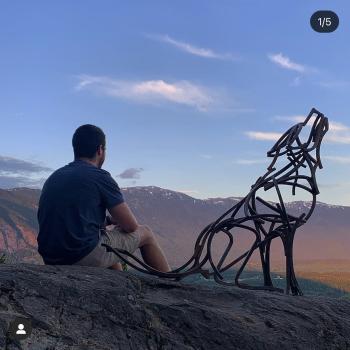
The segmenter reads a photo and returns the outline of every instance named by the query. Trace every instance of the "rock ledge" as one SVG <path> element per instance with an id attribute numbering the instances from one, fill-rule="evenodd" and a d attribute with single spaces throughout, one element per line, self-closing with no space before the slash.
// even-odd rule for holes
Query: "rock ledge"
<path id="1" fill-rule="evenodd" d="M 120 272 L 104 269 L 75 266 L 46 266 L 23 264 L 23 265 L 0 265 L 0 348 L 9 350 L 16 349 L 51 350 L 58 349 L 80 350 L 175 349 L 237 349 L 241 350 L 250 349 L 303 349 L 311 350 L 350 349 L 350 300 L 319 297 L 296 297 L 261 291 L 252 291 L 222 286 L 212 288 L 188 284 L 185 280 L 180 283 L 148 276 L 141 276 L 128 272 Z M 30 317 L 33 327 L 32 336 L 20 342 L 10 340 L 7 332 L 10 322 L 17 316 Z"/>

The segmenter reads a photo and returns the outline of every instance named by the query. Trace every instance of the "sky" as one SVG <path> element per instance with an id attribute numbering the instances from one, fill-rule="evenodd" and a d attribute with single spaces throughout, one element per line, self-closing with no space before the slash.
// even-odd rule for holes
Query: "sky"
<path id="1" fill-rule="evenodd" d="M 151 185 L 182 192 L 196 198 L 244 196 L 258 177 L 264 173 L 268 164 L 266 153 L 284 131 L 305 117 L 313 106 L 329 118 L 331 128 L 324 141 L 321 152 L 324 168 L 316 172 L 321 194 L 317 200 L 331 204 L 350 205 L 350 111 L 349 107 L 350 77 L 350 3 L 344 0 L 324 1 L 219 1 L 58 1 L 15 1 L 3 2 L 0 14 L 0 117 L 1 127 L 0 150 L 0 188 L 9 188 L 23 186 L 40 188 L 51 172 L 73 161 L 72 136 L 76 128 L 83 124 L 94 124 L 103 129 L 107 139 L 106 159 L 103 168 L 109 171 L 120 187 Z M 310 17 L 316 10 L 336 11 L 341 22 L 334 33 L 316 33 L 310 26 Z M 301 191 L 294 199 L 308 200 Z"/>

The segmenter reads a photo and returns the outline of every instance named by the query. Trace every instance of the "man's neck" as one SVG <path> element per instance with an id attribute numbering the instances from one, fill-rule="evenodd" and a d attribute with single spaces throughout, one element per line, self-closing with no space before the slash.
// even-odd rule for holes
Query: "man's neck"
<path id="1" fill-rule="evenodd" d="M 92 160 L 88 158 L 75 158 L 75 161 L 78 160 L 84 161 L 90 164 L 96 166 L 94 167 L 98 167 L 98 166 L 95 161 Z"/>

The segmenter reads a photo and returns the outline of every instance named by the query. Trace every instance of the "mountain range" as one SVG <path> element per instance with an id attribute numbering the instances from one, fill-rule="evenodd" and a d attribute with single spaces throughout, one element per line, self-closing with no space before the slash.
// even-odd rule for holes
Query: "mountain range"
<path id="1" fill-rule="evenodd" d="M 137 186 L 133 187 L 122 188 L 124 197 L 140 223 L 149 225 L 153 229 L 171 264 L 178 266 L 185 262 L 193 253 L 193 246 L 198 235 L 205 226 L 215 220 L 222 214 L 240 200 L 240 197 L 197 199 L 183 193 L 161 188 L 154 186 Z M 350 235 L 350 207 L 333 205 L 317 202 L 315 210 L 308 222 L 298 230 L 295 237 L 294 250 L 295 261 L 316 260 L 349 259 Z M 0 250 L 22 261 L 41 261 L 36 252 L 36 238 L 38 230 L 38 225 L 36 216 L 40 194 L 40 189 L 21 188 L 0 189 Z M 246 232 L 237 231 L 232 252 L 233 256 L 245 251 L 250 245 L 253 239 L 252 235 Z M 273 241 L 271 259 L 279 263 L 284 261 L 283 248 L 280 239 Z M 213 251 L 216 258 L 220 257 L 227 243 L 227 239 L 223 234 L 213 242 Z M 302 212 L 304 208 L 310 206 L 310 202 L 297 201 L 286 203 L 288 211 L 295 214 Z"/>

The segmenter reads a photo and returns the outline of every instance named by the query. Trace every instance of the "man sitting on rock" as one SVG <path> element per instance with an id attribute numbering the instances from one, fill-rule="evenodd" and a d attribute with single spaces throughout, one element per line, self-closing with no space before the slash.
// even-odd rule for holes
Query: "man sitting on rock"
<path id="1" fill-rule="evenodd" d="M 46 264 L 79 265 L 103 267 L 122 270 L 121 261 L 113 252 L 107 252 L 105 247 L 101 246 L 102 243 L 133 253 L 139 248 L 143 259 L 147 264 L 160 271 L 166 272 L 171 271 L 166 258 L 151 229 L 145 225 L 139 225 L 135 217 L 125 201 L 118 185 L 109 172 L 101 168 L 105 160 L 106 148 L 106 140 L 104 132 L 94 125 L 87 124 L 79 127 L 74 133 L 72 141 L 74 153 L 74 161 L 54 171 L 45 182 L 42 189 L 37 216 L 39 224 L 38 245 L 38 250 Z M 107 208 L 111 216 L 105 217 Z"/>

